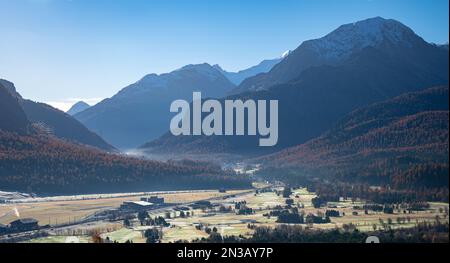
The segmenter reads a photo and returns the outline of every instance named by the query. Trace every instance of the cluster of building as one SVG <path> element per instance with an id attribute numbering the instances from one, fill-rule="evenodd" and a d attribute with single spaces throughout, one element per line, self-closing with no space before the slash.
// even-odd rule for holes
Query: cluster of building
<path id="1" fill-rule="evenodd" d="M 97 216 L 101 216 L 106 217 L 109 215 L 119 216 L 142 211 L 146 211 L 162 207 L 166 205 L 164 198 L 156 196 L 152 196 L 148 197 L 143 197 L 138 201 L 126 201 L 121 205 L 119 209 L 104 211 L 103 213 L 99 213 Z M 40 229 L 38 224 L 38 220 L 31 218 L 22 218 L 16 220 L 12 222 L 8 225 L 0 224 L 0 235 L 12 233 L 31 231 Z"/>
<path id="2" fill-rule="evenodd" d="M 22 218 L 11 222 L 9 225 L 6 225 L 0 224 L 0 235 L 3 234 L 19 232 L 23 232 L 28 231 L 37 230 L 39 229 L 38 220 L 31 218 Z"/>

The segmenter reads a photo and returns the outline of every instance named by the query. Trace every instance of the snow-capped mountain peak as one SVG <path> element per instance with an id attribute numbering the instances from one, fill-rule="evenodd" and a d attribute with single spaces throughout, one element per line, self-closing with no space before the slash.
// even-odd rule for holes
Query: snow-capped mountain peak
<path id="1" fill-rule="evenodd" d="M 375 47 L 386 41 L 398 45 L 398 44 L 407 46 L 410 45 L 408 38 L 415 33 L 410 29 L 396 20 L 386 19 L 380 17 L 376 17 L 357 22 L 343 25 L 322 38 L 308 41 L 304 43 L 320 54 L 321 57 L 328 59 L 339 59 L 344 58 L 354 52 L 370 46 Z"/>

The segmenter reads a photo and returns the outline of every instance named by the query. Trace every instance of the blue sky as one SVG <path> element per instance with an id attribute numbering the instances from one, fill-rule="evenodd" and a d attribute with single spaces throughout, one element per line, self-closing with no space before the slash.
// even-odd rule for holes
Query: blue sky
<path id="1" fill-rule="evenodd" d="M 266 0 L 177 0 L 0 0 L 0 77 L 13 81 L 21 94 L 27 98 L 50 103 L 55 106 L 65 109 L 76 100 L 84 98 L 89 104 L 113 95 L 125 86 L 136 81 L 146 74 L 167 72 L 188 64 L 207 62 L 213 64 L 220 64 L 224 69 L 234 71 L 256 64 L 263 59 L 277 57 L 287 50 L 296 48 L 302 41 L 323 36 L 343 24 L 377 16 L 396 19 L 410 27 L 427 41 L 438 43 L 448 43 L 449 0 L 321 0 L 270 1 Z"/>

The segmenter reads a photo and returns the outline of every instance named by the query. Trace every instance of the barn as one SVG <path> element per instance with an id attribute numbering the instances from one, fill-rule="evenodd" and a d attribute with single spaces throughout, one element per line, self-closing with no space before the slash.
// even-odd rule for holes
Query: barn
<path id="1" fill-rule="evenodd" d="M 11 231 L 28 231 L 35 230 L 39 228 L 38 224 L 38 220 L 37 220 L 33 218 L 23 218 L 14 221 L 10 223 L 10 227 Z"/>

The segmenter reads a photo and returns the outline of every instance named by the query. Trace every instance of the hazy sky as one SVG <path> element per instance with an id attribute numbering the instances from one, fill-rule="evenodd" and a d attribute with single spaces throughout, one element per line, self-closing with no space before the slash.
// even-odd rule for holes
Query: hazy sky
<path id="1" fill-rule="evenodd" d="M 224 69 L 234 71 L 256 64 L 263 59 L 278 57 L 286 50 L 295 48 L 304 40 L 321 37 L 340 25 L 376 16 L 396 19 L 407 25 L 429 42 L 448 43 L 449 21 L 449 0 L 325 0 L 287 1 L 243 0 L 239 1 L 227 0 L 181 0 L 177 1 L 139 0 L 0 0 L 0 77 L 14 82 L 19 92 L 26 98 L 50 103 L 55 106 L 65 109 L 76 100 L 82 99 L 91 104 L 102 98 L 109 97 L 125 86 L 136 81 L 146 74 L 168 72 L 187 64 L 202 63 L 220 64 Z"/>

